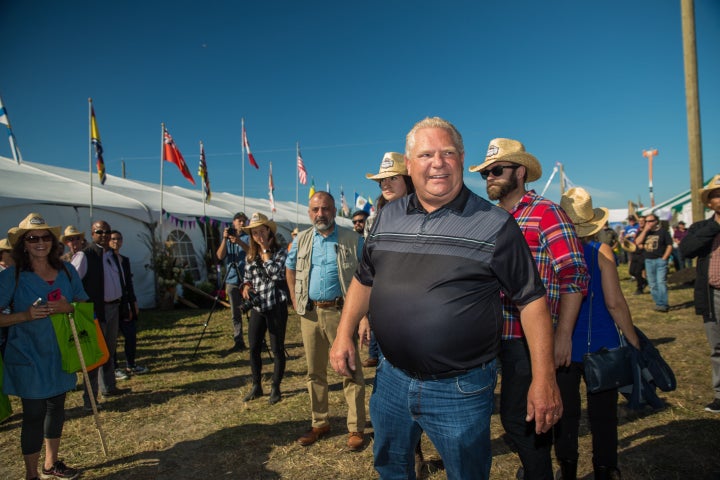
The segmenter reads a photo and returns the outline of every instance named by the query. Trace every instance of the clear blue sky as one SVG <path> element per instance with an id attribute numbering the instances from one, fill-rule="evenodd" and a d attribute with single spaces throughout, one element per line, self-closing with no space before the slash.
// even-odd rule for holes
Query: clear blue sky
<path id="1" fill-rule="evenodd" d="M 383 152 L 404 150 L 404 135 L 421 117 L 438 115 L 452 121 L 464 135 L 467 166 L 482 162 L 490 138 L 518 138 L 542 163 L 544 175 L 531 186 L 541 192 L 557 160 L 563 163 L 570 181 L 591 191 L 597 204 L 622 209 L 630 199 L 649 205 L 648 164 L 642 149 L 659 148 L 654 164 L 654 191 L 658 202 L 690 188 L 680 9 L 680 0 L 591 0 L 375 1 L 356 2 L 283 0 L 262 2 L 181 1 L 65 2 L 39 0 L 0 2 L 1 60 L 0 91 L 23 155 L 27 161 L 88 169 L 88 96 L 93 98 L 109 174 L 120 175 L 124 159 L 129 178 L 159 183 L 160 125 L 164 121 L 197 179 L 198 141 L 204 141 L 213 190 L 242 194 L 240 122 L 244 116 L 250 144 L 261 169 L 245 168 L 245 195 L 266 198 L 268 166 L 272 161 L 277 200 L 295 200 L 295 142 L 299 141 L 307 169 L 319 190 L 328 182 L 337 198 L 341 184 L 349 200 L 355 192 L 375 197 L 380 191 L 364 174 L 377 171 Z M 720 1 L 695 0 L 697 44 L 705 179 L 720 171 Z M 165 185 L 191 186 L 171 164 L 165 164 Z M 484 197 L 484 181 L 466 171 L 466 184 Z M 557 178 L 546 196 L 559 202 Z M 9 146 L 2 135 L 0 155 L 10 156 Z M 306 204 L 309 185 L 300 187 L 300 202 Z"/>

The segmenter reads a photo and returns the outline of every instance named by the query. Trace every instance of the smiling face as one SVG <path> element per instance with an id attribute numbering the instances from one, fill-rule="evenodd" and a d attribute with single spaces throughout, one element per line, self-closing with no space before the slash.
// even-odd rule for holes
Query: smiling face
<path id="1" fill-rule="evenodd" d="M 408 153 L 406 164 L 416 190 L 416 194 L 420 202 L 427 211 L 433 211 L 448 203 L 458 195 L 463 185 L 463 177 L 464 155 L 454 143 L 451 135 L 446 129 L 432 127 L 419 129 L 415 133 L 415 141 Z"/>
<path id="2" fill-rule="evenodd" d="M 53 240 L 54 238 L 52 234 L 49 230 L 30 230 L 23 236 L 24 247 L 30 258 L 39 258 L 46 257 L 56 249 L 56 244 Z"/>
<path id="3" fill-rule="evenodd" d="M 109 248 L 109 242 L 111 234 L 111 229 L 108 223 L 104 221 L 98 221 L 94 222 L 91 228 L 93 241 L 104 249 Z"/>
<path id="4" fill-rule="evenodd" d="M 71 254 L 75 254 L 77 252 L 82 249 L 83 237 L 79 235 L 74 235 L 76 236 L 65 237 L 65 244 L 68 248 Z"/>

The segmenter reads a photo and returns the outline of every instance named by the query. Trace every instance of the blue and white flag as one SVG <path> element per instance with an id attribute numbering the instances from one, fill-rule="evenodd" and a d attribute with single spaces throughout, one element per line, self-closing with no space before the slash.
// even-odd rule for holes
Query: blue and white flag
<path id="1" fill-rule="evenodd" d="M 11 126 L 7 112 L 2 102 L 2 100 L 0 97 L 0 123 L 7 127 L 8 136 L 11 150 L 14 160 L 19 164 L 21 163 L 22 157 L 16 142 L 14 135 L 12 131 Z"/>

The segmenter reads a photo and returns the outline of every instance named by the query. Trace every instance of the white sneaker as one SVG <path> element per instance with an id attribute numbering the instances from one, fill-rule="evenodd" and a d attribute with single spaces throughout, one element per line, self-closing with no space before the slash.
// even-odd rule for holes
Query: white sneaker
<path id="1" fill-rule="evenodd" d="M 124 371 L 121 369 L 116 369 L 115 372 L 115 376 L 116 380 L 125 380 L 129 379 L 129 375 Z"/>

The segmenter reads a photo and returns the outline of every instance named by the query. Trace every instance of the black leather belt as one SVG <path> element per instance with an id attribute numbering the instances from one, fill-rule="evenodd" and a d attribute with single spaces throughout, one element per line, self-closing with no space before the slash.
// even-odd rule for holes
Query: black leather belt
<path id="1" fill-rule="evenodd" d="M 118 299 L 110 301 L 105 301 L 105 304 L 118 304 L 122 301 L 121 300 L 119 297 Z"/>

